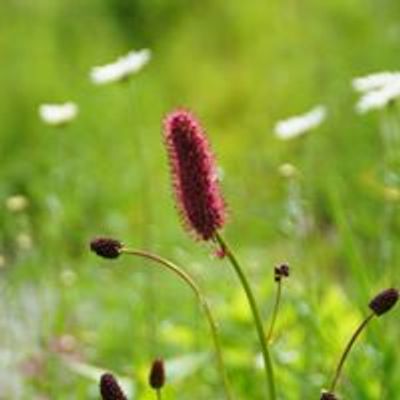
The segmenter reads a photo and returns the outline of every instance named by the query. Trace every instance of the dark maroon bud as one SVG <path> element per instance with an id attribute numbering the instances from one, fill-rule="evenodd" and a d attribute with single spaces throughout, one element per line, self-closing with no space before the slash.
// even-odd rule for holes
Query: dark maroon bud
<path id="1" fill-rule="evenodd" d="M 149 383 L 152 388 L 157 390 L 162 388 L 164 386 L 165 382 L 165 372 L 164 363 L 162 359 L 156 359 L 153 363 L 150 372 L 149 379 Z"/>
<path id="2" fill-rule="evenodd" d="M 284 278 L 289 277 L 290 273 L 290 269 L 288 264 L 282 264 L 276 267 L 275 267 L 274 271 L 275 273 L 274 278 L 276 282 L 280 282 L 282 278 Z"/>
<path id="3" fill-rule="evenodd" d="M 106 373 L 101 376 L 100 385 L 100 392 L 103 400 L 127 400 L 127 398 L 123 392 L 114 376 L 110 373 Z"/>
<path id="4" fill-rule="evenodd" d="M 399 290 L 392 288 L 385 290 L 381 292 L 373 298 L 369 304 L 369 308 L 378 316 L 380 316 L 389 311 L 397 302 L 399 298 Z"/>
<path id="5" fill-rule="evenodd" d="M 110 238 L 99 237 L 94 239 L 90 243 L 90 249 L 98 255 L 105 258 L 112 259 L 118 258 L 121 253 L 122 245 L 120 241 Z"/>
<path id="6" fill-rule="evenodd" d="M 323 392 L 320 398 L 320 400 L 338 400 L 338 398 L 332 393 L 327 392 Z"/>

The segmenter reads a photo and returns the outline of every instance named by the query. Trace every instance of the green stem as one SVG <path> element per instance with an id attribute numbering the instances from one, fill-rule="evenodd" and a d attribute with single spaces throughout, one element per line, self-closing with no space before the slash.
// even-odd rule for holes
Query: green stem
<path id="1" fill-rule="evenodd" d="M 334 391 L 342 370 L 347 357 L 351 350 L 353 345 L 360 334 L 369 322 L 374 316 L 376 314 L 372 313 L 359 325 L 359 326 L 353 334 L 344 351 L 341 357 L 338 365 L 329 391 L 333 393 Z"/>
<path id="2" fill-rule="evenodd" d="M 271 318 L 271 323 L 268 334 L 267 335 L 267 343 L 270 343 L 272 338 L 274 328 L 278 313 L 279 309 L 282 288 L 281 279 L 277 282 L 278 287 L 277 292 L 276 299 L 273 311 L 272 320 Z"/>
<path id="3" fill-rule="evenodd" d="M 162 400 L 162 394 L 160 389 L 157 389 L 156 392 L 157 400 Z"/>
<path id="4" fill-rule="evenodd" d="M 225 252 L 233 267 L 241 283 L 247 297 L 248 302 L 252 312 L 255 325 L 261 347 L 269 393 L 271 400 L 275 400 L 276 396 L 273 369 L 266 340 L 260 315 L 253 293 L 246 276 L 243 271 L 239 263 L 226 243 L 219 233 L 215 233 L 215 238 Z"/>
<path id="5" fill-rule="evenodd" d="M 219 338 L 218 329 L 210 307 L 200 289 L 193 279 L 189 274 L 172 262 L 155 254 L 149 252 L 138 250 L 122 249 L 122 253 L 128 254 L 151 260 L 158 264 L 158 265 L 166 268 L 175 274 L 189 286 L 195 294 L 203 310 L 209 325 L 215 349 L 217 364 L 221 379 L 223 383 L 226 399 L 229 400 L 232 398 L 222 355 L 222 350 Z"/>

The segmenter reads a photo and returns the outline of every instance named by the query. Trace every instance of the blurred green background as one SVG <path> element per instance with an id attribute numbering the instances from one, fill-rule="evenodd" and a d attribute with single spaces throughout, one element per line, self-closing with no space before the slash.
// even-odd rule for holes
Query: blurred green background
<path id="1" fill-rule="evenodd" d="M 2 0 L 0 14 L 0 288 L 0 399 L 98 399 L 97 372 L 109 370 L 127 379 L 133 398 L 151 399 L 155 396 L 147 386 L 147 371 L 154 356 L 168 359 L 169 377 L 165 399 L 221 399 L 221 386 L 211 358 L 211 341 L 201 312 L 191 293 L 176 279 L 149 264 L 126 257 L 112 263 L 98 259 L 87 248 L 91 238 L 99 234 L 112 235 L 132 247 L 148 248 L 180 263 L 195 276 L 208 295 L 219 323 L 235 399 L 265 399 L 263 373 L 257 366 L 258 345 L 246 302 L 227 261 L 212 258 L 213 247 L 192 241 L 182 228 L 173 203 L 160 125 L 165 113 L 180 105 L 193 109 L 205 125 L 223 173 L 222 183 L 230 214 L 225 233 L 248 271 L 267 324 L 274 300 L 273 266 L 287 260 L 294 271 L 284 288 L 284 296 L 272 348 L 280 400 L 316 399 L 329 382 L 341 350 L 360 319 L 368 313 L 367 303 L 377 291 L 398 283 L 399 216 L 397 211 L 398 187 L 386 188 L 382 182 L 383 147 L 379 130 L 382 111 L 360 116 L 353 111 L 357 97 L 351 89 L 351 78 L 375 71 L 397 69 L 400 46 L 400 2 L 393 0 L 255 0 L 246 2 L 219 0 L 87 0 L 83 2 L 63 0 Z M 373 322 L 348 361 L 339 391 L 345 399 L 396 399 L 400 390 L 397 312 Z M 88 75 L 92 66 L 106 64 L 133 49 L 151 48 L 152 62 L 127 82 L 95 87 Z M 319 129 L 291 142 L 281 142 L 272 134 L 275 121 L 306 111 L 320 102 L 328 107 L 328 119 Z M 76 101 L 81 109 L 77 119 L 63 129 L 46 126 L 37 116 L 40 103 Z M 299 169 L 295 178 L 287 179 L 278 174 L 279 166 L 289 161 Z M 6 203 L 14 195 L 24 195 L 29 205 L 16 213 Z M 306 231 L 299 229 L 299 219 L 306 222 Z"/>

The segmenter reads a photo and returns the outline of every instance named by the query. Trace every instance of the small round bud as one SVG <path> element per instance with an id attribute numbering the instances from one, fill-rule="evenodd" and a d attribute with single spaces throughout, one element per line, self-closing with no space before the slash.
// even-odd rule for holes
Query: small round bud
<path id="1" fill-rule="evenodd" d="M 127 400 L 127 398 L 123 392 L 114 376 L 110 373 L 106 373 L 101 376 L 100 383 L 100 392 L 103 400 Z"/>
<path id="2" fill-rule="evenodd" d="M 282 278 L 286 278 L 289 277 L 290 273 L 290 268 L 288 264 L 283 263 L 283 264 L 280 265 L 275 267 L 274 271 L 275 273 L 274 278 L 276 282 L 280 282 Z"/>
<path id="3" fill-rule="evenodd" d="M 117 258 L 121 254 L 122 244 L 120 241 L 114 239 L 108 238 L 99 237 L 94 239 L 90 242 L 90 249 L 98 255 L 105 258 L 112 259 Z"/>
<path id="4" fill-rule="evenodd" d="M 164 363 L 162 359 L 157 359 L 155 360 L 154 360 L 150 371 L 149 378 L 149 383 L 152 388 L 157 390 L 162 388 L 164 386 L 165 382 L 165 372 Z"/>
<path id="5" fill-rule="evenodd" d="M 389 311 L 397 302 L 399 298 L 399 290 L 392 288 L 385 290 L 381 292 L 373 298 L 369 304 L 369 308 L 378 316 L 380 316 Z"/>
<path id="6" fill-rule="evenodd" d="M 332 393 L 327 392 L 323 392 L 321 395 L 320 400 L 338 400 L 338 398 Z"/>

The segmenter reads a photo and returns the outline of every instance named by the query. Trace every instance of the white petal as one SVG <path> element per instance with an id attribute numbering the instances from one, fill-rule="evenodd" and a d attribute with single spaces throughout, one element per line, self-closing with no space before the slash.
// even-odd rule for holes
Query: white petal
<path id="1" fill-rule="evenodd" d="M 390 101 L 397 99 L 400 95 L 400 78 L 399 80 L 395 80 L 379 89 L 368 92 L 361 97 L 359 101 L 356 105 L 356 111 L 361 114 L 365 113 L 371 110 L 380 109 L 384 108 Z"/>
<path id="2" fill-rule="evenodd" d="M 314 108 L 307 113 L 299 116 L 295 116 L 285 120 L 279 121 L 276 124 L 274 130 L 277 137 L 283 140 L 291 139 L 301 135 L 314 128 L 318 126 L 325 120 L 327 113 L 326 107 L 321 105 Z"/>
<path id="3" fill-rule="evenodd" d="M 143 49 L 139 51 L 131 51 L 125 56 L 118 58 L 115 62 L 102 66 L 93 67 L 90 73 L 91 81 L 95 84 L 105 84 L 120 81 L 141 70 L 151 59 L 151 51 L 147 49 Z"/>
<path id="4" fill-rule="evenodd" d="M 77 117 L 78 111 L 78 106 L 72 102 L 68 102 L 63 104 L 43 104 L 39 106 L 39 114 L 42 120 L 46 123 L 50 125 L 59 125 L 64 124 L 72 120 Z"/>
<path id="5" fill-rule="evenodd" d="M 390 85 L 396 81 L 400 80 L 400 72 L 380 72 L 355 78 L 352 81 L 352 85 L 355 90 L 359 92 L 364 93 L 382 88 L 387 85 Z"/>

